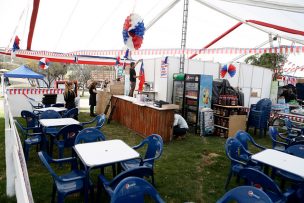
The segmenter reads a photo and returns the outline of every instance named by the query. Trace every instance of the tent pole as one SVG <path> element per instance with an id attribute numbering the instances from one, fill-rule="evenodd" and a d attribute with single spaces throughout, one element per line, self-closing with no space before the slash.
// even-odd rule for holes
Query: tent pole
<path id="1" fill-rule="evenodd" d="M 214 44 L 221 39 L 231 32 L 237 28 L 244 23 L 241 22 L 238 22 L 238 23 L 229 29 L 218 37 L 212 41 L 200 50 L 208 48 L 212 45 Z M 188 58 L 191 59 L 198 55 L 196 52 L 194 55 L 193 53 L 193 55 Z"/>
<path id="2" fill-rule="evenodd" d="M 302 44 L 304 45 L 304 41 L 294 38 L 282 35 L 280 33 L 274 32 L 273 33 L 262 27 L 261 27 L 249 22 L 247 22 L 244 20 L 226 11 L 215 6 L 211 4 L 206 0 L 196 0 L 197 2 L 221 13 L 225 15 L 238 21 L 248 25 L 266 33 L 276 35 L 287 40 L 292 41 L 297 43 Z"/>
<path id="3" fill-rule="evenodd" d="M 40 0 L 34 0 L 33 4 L 33 8 L 32 13 L 30 24 L 28 37 L 27 44 L 27 50 L 31 50 L 32 40 L 35 28 L 36 21 L 39 8 Z"/>
<path id="4" fill-rule="evenodd" d="M 241 4 L 258 7 L 271 9 L 278 10 L 293 12 L 298 13 L 304 13 L 304 8 L 302 5 L 288 2 L 289 3 L 279 2 L 270 1 L 260 0 L 251 1 L 245 0 L 222 0 L 220 1 L 224 1 L 232 3 Z"/>
<path id="5" fill-rule="evenodd" d="M 154 17 L 147 25 L 146 28 L 145 32 L 146 31 L 155 23 L 164 15 L 177 4 L 180 0 L 174 0 L 173 2 L 169 4 L 169 5 L 156 15 L 155 19 Z"/>

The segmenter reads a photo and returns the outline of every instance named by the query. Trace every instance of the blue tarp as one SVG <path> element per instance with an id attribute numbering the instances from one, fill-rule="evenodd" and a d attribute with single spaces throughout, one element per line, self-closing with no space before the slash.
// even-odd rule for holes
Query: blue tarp
<path id="1" fill-rule="evenodd" d="M 44 77 L 44 76 L 33 71 L 31 69 L 24 65 L 23 65 L 18 68 L 11 71 L 9 71 L 4 73 L 4 77 L 19 78 L 26 78 L 43 79 Z"/>

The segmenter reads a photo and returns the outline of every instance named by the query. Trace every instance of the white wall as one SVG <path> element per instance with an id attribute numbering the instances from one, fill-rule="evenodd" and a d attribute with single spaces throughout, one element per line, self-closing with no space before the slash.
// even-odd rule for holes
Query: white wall
<path id="1" fill-rule="evenodd" d="M 235 76 L 231 78 L 228 72 L 225 77 L 229 82 L 231 86 L 240 88 L 244 94 L 244 104 L 248 107 L 263 98 L 270 98 L 270 92 L 272 76 L 272 71 L 268 69 L 264 68 L 241 63 L 234 64 L 236 68 L 236 72 Z M 161 62 L 166 57 L 161 57 L 163 58 L 147 59 L 144 60 L 145 77 L 146 81 L 154 81 L 154 89 L 158 92 L 154 95 L 156 100 L 162 100 L 166 101 L 171 102 L 173 83 L 173 74 L 179 72 L 180 60 L 178 57 L 168 57 L 168 73 L 167 78 L 161 78 L 160 75 L 161 66 Z M 220 78 L 220 69 L 222 64 L 205 61 L 205 62 L 197 60 L 185 60 L 184 73 L 193 74 L 199 74 L 212 75 L 214 80 Z M 258 97 L 252 97 L 250 93 L 254 90 L 260 91 Z M 136 68 L 137 75 L 139 74 L 140 64 Z"/>
<path id="2" fill-rule="evenodd" d="M 22 94 L 8 94 L 8 100 L 11 107 L 14 107 L 12 108 L 11 109 L 12 115 L 15 117 L 20 117 L 21 115 L 21 111 L 24 110 L 32 111 L 32 108 L 28 101 L 28 99 Z M 35 99 L 37 101 L 42 101 L 43 94 L 28 94 L 28 97 Z M 64 101 L 63 94 L 58 94 L 57 97 L 57 103 L 64 103 Z M 33 104 L 37 104 L 38 103 L 33 102 Z"/>

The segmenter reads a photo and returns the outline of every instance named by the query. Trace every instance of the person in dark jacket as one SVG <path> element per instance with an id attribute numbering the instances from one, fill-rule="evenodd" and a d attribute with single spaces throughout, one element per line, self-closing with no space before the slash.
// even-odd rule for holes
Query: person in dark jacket
<path id="1" fill-rule="evenodd" d="M 65 83 L 64 99 L 65 101 L 65 108 L 67 108 L 69 110 L 76 107 L 75 101 L 76 95 L 74 91 L 73 90 L 73 83 L 69 81 Z"/>
<path id="2" fill-rule="evenodd" d="M 94 108 L 96 105 L 96 96 L 97 92 L 96 88 L 97 82 L 95 81 L 93 81 L 89 87 L 89 92 L 90 96 L 89 99 L 90 111 L 90 115 L 91 117 L 95 117 L 97 115 L 94 112 Z"/>

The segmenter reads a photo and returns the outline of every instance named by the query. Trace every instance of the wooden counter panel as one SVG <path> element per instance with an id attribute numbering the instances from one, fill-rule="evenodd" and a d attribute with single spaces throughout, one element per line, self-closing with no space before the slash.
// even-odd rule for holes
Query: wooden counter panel
<path id="1" fill-rule="evenodd" d="M 144 137 L 146 137 L 154 133 L 159 135 L 163 137 L 164 142 L 169 142 L 172 134 L 172 127 L 174 119 L 174 110 L 163 110 L 161 111 L 147 107 L 134 104 L 131 102 L 116 98 L 112 98 L 112 102 L 115 102 L 116 99 L 118 99 L 114 113 L 112 119 L 131 129 L 135 131 Z"/>

